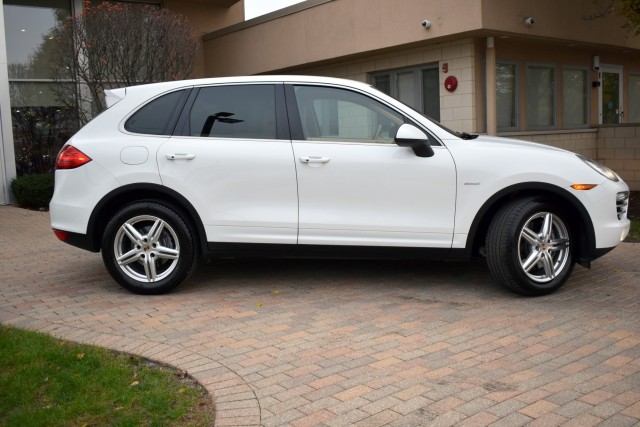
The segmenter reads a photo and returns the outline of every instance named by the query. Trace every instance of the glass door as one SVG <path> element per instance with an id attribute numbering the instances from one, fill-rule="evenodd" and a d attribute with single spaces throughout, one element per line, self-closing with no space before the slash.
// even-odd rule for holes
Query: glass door
<path id="1" fill-rule="evenodd" d="M 618 124 L 623 122 L 624 113 L 623 110 L 623 90 L 622 67 L 610 66 L 605 66 L 600 69 L 601 84 L 599 91 L 599 124 Z"/>
<path id="2" fill-rule="evenodd" d="M 374 87 L 425 114 L 431 118 L 438 121 L 440 120 L 440 95 L 439 68 L 438 64 L 432 64 L 423 66 L 393 71 L 378 73 L 372 76 L 372 82 Z"/>

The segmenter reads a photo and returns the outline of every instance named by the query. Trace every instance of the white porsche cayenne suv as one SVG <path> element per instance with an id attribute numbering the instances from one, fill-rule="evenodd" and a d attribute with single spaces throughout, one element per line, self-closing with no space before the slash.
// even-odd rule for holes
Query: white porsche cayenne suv
<path id="1" fill-rule="evenodd" d="M 585 266 L 617 245 L 627 236 L 630 224 L 626 216 L 629 188 L 613 170 L 574 153 L 534 143 L 453 132 L 364 83 L 319 77 L 263 76 L 169 82 L 111 90 L 106 93 L 109 108 L 76 133 L 59 152 L 50 212 L 53 231 L 62 241 L 101 254 L 108 271 L 121 286 L 140 294 L 157 294 L 169 291 L 188 278 L 201 257 L 312 257 L 405 258 L 467 260 L 478 254 L 485 256 L 494 279 L 511 290 L 525 295 L 543 295 L 557 290 L 568 278 L 576 262 Z"/>

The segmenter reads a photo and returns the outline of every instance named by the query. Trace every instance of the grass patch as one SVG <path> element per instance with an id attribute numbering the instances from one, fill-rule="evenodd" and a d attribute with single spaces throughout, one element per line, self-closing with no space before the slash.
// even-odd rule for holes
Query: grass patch
<path id="1" fill-rule="evenodd" d="M 630 242 L 640 242 L 640 219 L 632 219 L 631 222 L 631 226 L 629 234 L 625 241 Z"/>
<path id="2" fill-rule="evenodd" d="M 0 325 L 0 425 L 5 426 L 168 426 L 206 426 L 212 424 L 213 419 L 208 396 L 204 395 L 201 386 L 183 380 L 172 370 L 148 363 L 141 358 L 115 353 L 105 349 L 58 340 L 45 335 Z"/>
<path id="3" fill-rule="evenodd" d="M 625 240 L 625 242 L 631 242 L 640 243 L 640 191 L 631 191 L 630 198 L 628 208 L 628 217 L 631 221 L 631 225 L 629 234 Z"/>

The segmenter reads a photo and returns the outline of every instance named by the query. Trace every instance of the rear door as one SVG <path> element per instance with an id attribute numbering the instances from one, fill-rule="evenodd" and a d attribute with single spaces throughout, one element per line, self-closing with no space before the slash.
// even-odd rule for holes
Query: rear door
<path id="1" fill-rule="evenodd" d="M 209 242 L 279 243 L 296 244 L 298 213 L 296 175 L 284 106 L 284 93 L 282 84 L 237 84 L 201 87 L 193 91 L 177 126 L 179 135 L 171 137 L 158 151 L 157 158 L 161 178 L 164 185 L 180 193 L 192 203 L 202 219 Z"/>

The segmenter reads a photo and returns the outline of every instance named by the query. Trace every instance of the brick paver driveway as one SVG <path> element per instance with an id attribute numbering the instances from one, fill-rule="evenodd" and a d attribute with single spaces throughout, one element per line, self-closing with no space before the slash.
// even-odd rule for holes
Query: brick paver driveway
<path id="1" fill-rule="evenodd" d="M 485 425 L 638 425 L 640 418 L 640 244 L 625 244 L 596 263 L 591 271 L 577 266 L 572 279 L 556 295 L 527 299 L 508 293 L 493 283 L 482 261 L 469 264 L 408 262 L 334 261 L 219 261 L 201 267 L 190 281 L 167 296 L 147 297 L 127 293 L 108 277 L 98 254 L 92 254 L 58 243 L 49 229 L 48 214 L 0 206 L 0 322 L 43 331 L 59 337 L 130 352 L 177 366 L 189 372 L 211 391 L 218 409 L 216 425 L 362 425 L 366 426 Z"/>

